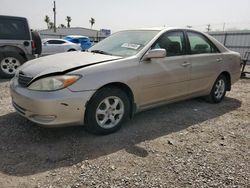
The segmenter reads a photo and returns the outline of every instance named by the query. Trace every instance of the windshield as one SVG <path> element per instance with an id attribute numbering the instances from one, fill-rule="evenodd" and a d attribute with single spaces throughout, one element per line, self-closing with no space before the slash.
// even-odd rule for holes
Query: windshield
<path id="1" fill-rule="evenodd" d="M 150 30 L 146 30 L 148 31 L 142 30 L 137 30 L 135 31 L 124 31 L 116 33 L 98 43 L 88 50 L 89 51 L 99 53 L 112 55 L 126 57 L 132 56 L 138 53 L 149 41 L 153 39 L 153 37 L 160 31 Z"/>

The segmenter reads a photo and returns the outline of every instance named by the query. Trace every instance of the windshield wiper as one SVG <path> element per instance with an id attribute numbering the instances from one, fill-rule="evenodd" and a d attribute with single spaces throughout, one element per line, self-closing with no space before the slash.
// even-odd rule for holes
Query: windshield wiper
<path id="1" fill-rule="evenodd" d="M 93 50 L 91 51 L 90 52 L 102 54 L 107 55 L 113 55 L 111 54 L 101 50 Z"/>

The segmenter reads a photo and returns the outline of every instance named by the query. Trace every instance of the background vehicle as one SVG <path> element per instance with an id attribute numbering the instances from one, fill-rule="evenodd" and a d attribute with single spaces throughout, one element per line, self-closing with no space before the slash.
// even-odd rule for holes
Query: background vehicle
<path id="1" fill-rule="evenodd" d="M 30 30 L 27 19 L 26 18 L 9 16 L 0 16 L 0 77 L 9 78 L 14 76 L 17 68 L 22 64 L 28 60 L 35 58 L 35 55 L 40 55 L 42 50 L 40 37 L 38 33 Z"/>
<path id="2" fill-rule="evenodd" d="M 43 39 L 42 42 L 42 55 L 48 55 L 58 53 L 64 52 L 77 51 L 81 51 L 81 47 L 77 44 L 70 42 L 66 40 L 60 39 Z"/>
<path id="3" fill-rule="evenodd" d="M 22 66 L 18 75 L 11 82 L 11 92 L 14 106 L 19 113 L 34 122 L 48 126 L 63 126 L 83 124 L 91 132 L 99 134 L 107 134 L 118 130 L 127 118 L 132 117 L 134 113 L 168 103 L 195 97 L 205 96 L 210 103 L 218 103 L 222 101 L 227 91 L 231 90 L 231 85 L 240 78 L 241 60 L 239 53 L 230 51 L 209 35 L 190 29 L 167 29 L 130 30 L 118 32 L 103 40 L 85 52 L 79 53 L 64 53 L 37 59 L 29 62 Z"/>
<path id="4" fill-rule="evenodd" d="M 89 49 L 92 45 L 92 44 L 89 38 L 89 37 L 78 35 L 71 35 L 64 37 L 64 39 L 76 44 L 79 44 L 84 52 L 86 50 Z"/>

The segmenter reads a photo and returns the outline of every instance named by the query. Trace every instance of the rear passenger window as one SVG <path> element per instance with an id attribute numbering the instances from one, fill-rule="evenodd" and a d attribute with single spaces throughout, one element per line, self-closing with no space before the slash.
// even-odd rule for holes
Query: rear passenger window
<path id="1" fill-rule="evenodd" d="M 196 54 L 213 53 L 218 53 L 218 50 L 210 43 L 206 37 L 201 34 L 193 32 L 187 32 L 188 37 L 190 45 L 191 54 Z"/>
<path id="2" fill-rule="evenodd" d="M 30 40 L 30 34 L 26 20 L 22 19 L 4 18 L 0 18 L 0 39 L 13 40 Z"/>
<path id="3" fill-rule="evenodd" d="M 185 54 L 185 45 L 184 36 L 183 32 L 179 31 L 174 31 L 172 32 L 168 32 L 162 35 L 155 43 L 152 47 L 152 49 L 154 49 L 161 48 L 166 50 L 167 54 L 167 56 L 176 56 Z"/>
<path id="4" fill-rule="evenodd" d="M 50 40 L 46 42 L 49 44 L 64 44 L 66 42 L 59 40 Z"/>

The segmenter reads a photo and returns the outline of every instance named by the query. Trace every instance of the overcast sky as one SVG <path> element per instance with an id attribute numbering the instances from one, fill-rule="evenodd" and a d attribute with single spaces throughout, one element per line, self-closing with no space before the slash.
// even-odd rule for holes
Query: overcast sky
<path id="1" fill-rule="evenodd" d="M 224 21 L 226 23 L 226 27 L 250 28 L 250 0 L 236 0 L 232 1 L 226 0 L 88 0 L 56 0 L 57 8 L 57 23 L 66 25 L 65 16 L 71 16 L 72 20 L 71 25 L 72 27 L 76 26 L 90 28 L 89 20 L 91 16 L 96 19 L 96 23 L 92 29 L 97 29 L 106 28 L 115 31 L 132 28 L 151 27 L 174 26 L 183 27 L 187 25 L 191 25 L 201 30 L 205 28 L 205 25 L 210 23 L 212 25 L 212 29 L 222 29 Z M 7 15 L 23 16 L 28 18 L 31 28 L 36 29 L 43 29 L 47 27 L 44 18 L 47 14 L 53 22 L 53 0 L 0 0 L 0 14 Z"/>

